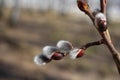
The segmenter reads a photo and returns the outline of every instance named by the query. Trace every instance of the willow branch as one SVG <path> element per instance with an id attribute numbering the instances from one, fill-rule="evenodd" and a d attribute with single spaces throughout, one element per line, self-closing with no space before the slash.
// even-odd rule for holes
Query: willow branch
<path id="1" fill-rule="evenodd" d="M 104 44 L 104 42 L 102 38 L 101 40 L 92 42 L 90 42 L 82 46 L 81 49 L 87 50 L 86 49 L 93 46 L 97 46 L 103 44 Z"/>
<path id="2" fill-rule="evenodd" d="M 99 45 L 103 43 L 103 41 L 106 46 L 107 46 L 111 53 L 113 58 L 118 70 L 118 71 L 120 75 L 120 53 L 117 51 L 112 42 L 110 36 L 108 29 L 106 29 L 106 30 L 101 32 L 98 28 L 102 27 L 101 26 L 101 25 L 97 24 L 97 27 L 99 27 L 95 29 L 97 29 L 100 34 L 102 38 L 102 43 L 98 41 L 99 42 L 95 42 L 89 43 L 83 46 L 83 49 L 87 49 L 87 48 L 98 44 Z M 77 0 L 78 5 L 79 9 L 85 13 L 85 14 L 89 16 L 93 23 L 96 28 L 95 22 L 94 23 L 95 19 L 95 15 L 92 14 L 92 12 L 89 7 L 88 2 L 87 4 L 86 0 Z M 101 9 L 100 12 L 104 14 L 106 17 L 106 12 L 107 0 L 100 0 L 100 5 Z"/>
<path id="3" fill-rule="evenodd" d="M 118 70 L 118 71 L 120 75 L 120 53 L 117 51 L 112 42 L 110 36 L 108 29 L 104 32 L 103 31 L 101 35 L 105 42 L 105 43 L 109 49 L 111 53 L 113 58 Z M 107 0 L 100 0 L 100 5 L 101 3 L 100 7 L 101 5 L 101 12 L 106 15 L 106 10 L 107 12 L 106 8 L 107 4 Z"/>
<path id="4" fill-rule="evenodd" d="M 120 75 L 120 53 L 117 51 L 112 42 L 107 35 L 105 31 L 102 35 L 101 33 L 101 35 L 103 38 L 105 42 L 106 47 L 107 46 L 111 53 L 113 58 L 118 70 L 118 71 Z"/>

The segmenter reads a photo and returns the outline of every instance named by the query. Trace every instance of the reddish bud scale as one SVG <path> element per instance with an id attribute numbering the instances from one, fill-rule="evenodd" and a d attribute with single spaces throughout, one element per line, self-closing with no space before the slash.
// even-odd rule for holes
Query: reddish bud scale
<path id="1" fill-rule="evenodd" d="M 78 7 L 80 10 L 85 12 L 88 11 L 89 7 L 86 1 L 84 0 L 77 0 L 77 3 Z"/>
<path id="2" fill-rule="evenodd" d="M 79 58 L 83 56 L 85 51 L 80 49 L 78 52 L 77 58 Z"/>
<path id="3" fill-rule="evenodd" d="M 62 53 L 56 52 L 52 55 L 51 59 L 52 58 L 54 60 L 61 60 L 64 56 Z"/>
<path id="4" fill-rule="evenodd" d="M 104 20 L 103 20 L 99 22 L 98 25 L 99 28 L 97 29 L 101 32 L 108 30 L 107 29 L 106 21 Z"/>

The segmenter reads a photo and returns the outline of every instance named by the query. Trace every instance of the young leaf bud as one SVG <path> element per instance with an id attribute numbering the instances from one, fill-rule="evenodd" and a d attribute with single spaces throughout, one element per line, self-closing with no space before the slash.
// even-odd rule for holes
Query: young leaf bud
<path id="1" fill-rule="evenodd" d="M 39 65 L 44 65 L 51 61 L 51 59 L 49 59 L 43 55 L 41 54 L 34 57 L 34 62 Z"/>
<path id="2" fill-rule="evenodd" d="M 82 49 L 75 48 L 71 50 L 69 54 L 71 59 L 74 59 L 82 57 L 84 54 L 84 50 Z"/>
<path id="3" fill-rule="evenodd" d="M 72 45 L 69 41 L 61 40 L 59 42 L 58 40 L 57 46 L 61 53 L 68 54 L 71 49 L 74 47 Z"/>
<path id="4" fill-rule="evenodd" d="M 45 46 L 43 49 L 43 55 L 47 57 L 48 59 L 52 59 L 50 58 L 55 54 L 53 53 L 59 52 L 57 47 L 51 46 Z"/>
<path id="5" fill-rule="evenodd" d="M 84 12 L 87 12 L 89 10 L 89 6 L 87 0 L 77 0 L 77 4 L 79 9 Z"/>
<path id="6" fill-rule="evenodd" d="M 102 12 L 101 14 L 100 12 L 96 14 L 95 17 L 95 25 L 100 32 L 106 31 L 107 27 L 107 24 L 106 17 Z"/>

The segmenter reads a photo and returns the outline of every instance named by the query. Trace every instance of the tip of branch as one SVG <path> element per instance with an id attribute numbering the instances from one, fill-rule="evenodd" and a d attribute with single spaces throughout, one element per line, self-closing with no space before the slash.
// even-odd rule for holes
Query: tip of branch
<path id="1" fill-rule="evenodd" d="M 101 12 L 105 14 L 106 14 L 106 12 L 107 0 L 100 0 Z"/>
<path id="2" fill-rule="evenodd" d="M 89 11 L 89 7 L 88 2 L 87 0 L 77 0 L 77 4 L 79 9 L 84 12 L 85 12 Z"/>

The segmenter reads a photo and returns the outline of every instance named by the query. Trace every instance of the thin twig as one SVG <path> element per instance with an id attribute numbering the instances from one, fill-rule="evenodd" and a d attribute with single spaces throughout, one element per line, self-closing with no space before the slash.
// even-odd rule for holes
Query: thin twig
<path id="1" fill-rule="evenodd" d="M 104 44 L 103 38 L 102 40 L 91 42 L 88 43 L 82 46 L 81 49 L 87 50 L 86 49 L 93 46 L 97 46 L 103 44 Z"/>
<path id="2" fill-rule="evenodd" d="M 107 4 L 107 0 L 100 0 L 101 9 L 102 10 L 100 11 L 106 15 L 106 10 L 107 12 L 106 8 L 108 6 L 106 6 Z"/>

